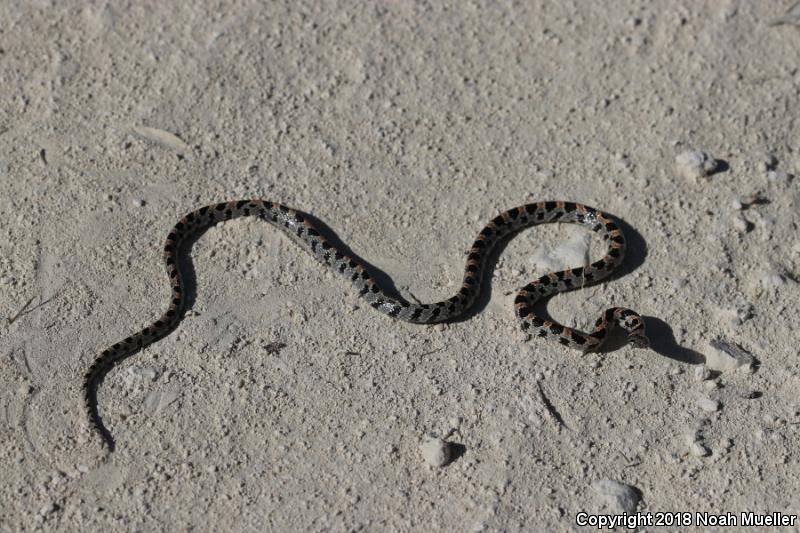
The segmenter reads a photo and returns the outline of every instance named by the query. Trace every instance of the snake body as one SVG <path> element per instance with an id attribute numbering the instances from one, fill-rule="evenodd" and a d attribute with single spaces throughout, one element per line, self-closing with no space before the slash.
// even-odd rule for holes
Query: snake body
<path id="1" fill-rule="evenodd" d="M 522 329 L 537 337 L 553 339 L 561 344 L 586 352 L 595 351 L 602 347 L 612 327 L 617 326 L 627 332 L 627 341 L 638 347 L 649 346 L 642 318 L 630 309 L 618 307 L 607 309 L 597 321 L 592 333 L 584 333 L 538 316 L 531 310 L 536 301 L 554 294 L 596 283 L 609 275 L 623 260 L 626 245 L 623 233 L 611 217 L 596 209 L 573 202 L 551 201 L 532 203 L 503 212 L 489 222 L 481 231 L 469 250 L 463 281 L 457 294 L 446 300 L 430 304 L 411 303 L 388 294 L 359 260 L 338 247 L 323 236 L 308 215 L 275 202 L 255 199 L 212 204 L 188 213 L 169 232 L 164 247 L 164 259 L 172 290 L 171 300 L 168 308 L 161 317 L 150 325 L 101 352 L 85 374 L 83 386 L 85 406 L 91 430 L 100 436 L 106 449 L 113 450 L 113 440 L 100 420 L 96 398 L 96 382 L 118 361 L 135 353 L 170 333 L 181 319 L 185 306 L 184 284 L 178 265 L 178 251 L 181 243 L 191 236 L 196 236 L 218 222 L 248 216 L 256 216 L 281 229 L 316 259 L 350 280 L 357 291 L 373 308 L 395 319 L 415 323 L 428 324 L 446 321 L 464 313 L 474 302 L 479 293 L 486 260 L 495 244 L 504 237 L 523 228 L 545 223 L 562 222 L 581 224 L 600 234 L 609 247 L 604 258 L 587 265 L 547 274 L 518 291 L 514 304 Z"/>

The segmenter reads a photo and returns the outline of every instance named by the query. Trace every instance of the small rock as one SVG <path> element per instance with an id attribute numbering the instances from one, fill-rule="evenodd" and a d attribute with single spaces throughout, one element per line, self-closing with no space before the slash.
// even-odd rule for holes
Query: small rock
<path id="1" fill-rule="evenodd" d="M 767 268 L 762 271 L 762 275 L 760 280 L 763 286 L 767 287 L 776 288 L 783 286 L 787 283 L 783 270 L 777 267 L 772 266 Z"/>
<path id="2" fill-rule="evenodd" d="M 729 438 L 725 438 L 720 441 L 719 446 L 720 450 L 724 452 L 728 452 L 732 449 L 733 445 L 733 440 Z"/>
<path id="3" fill-rule="evenodd" d="M 424 459 L 429 465 L 437 467 L 444 467 L 450 460 L 450 447 L 448 443 L 438 437 L 430 436 L 426 436 L 423 443 L 419 447 Z"/>
<path id="4" fill-rule="evenodd" d="M 677 175 L 683 178 L 696 183 L 702 178 L 706 178 L 717 169 L 717 163 L 715 159 L 704 152 L 691 150 L 679 154 L 675 159 L 675 171 Z"/>
<path id="5" fill-rule="evenodd" d="M 750 319 L 754 316 L 755 309 L 753 305 L 747 302 L 743 302 L 737 306 L 736 311 L 736 317 L 740 324 Z"/>
<path id="6" fill-rule="evenodd" d="M 774 170 L 767 172 L 767 179 L 770 183 L 785 187 L 790 184 L 794 176 L 786 172 L 782 171 L 777 171 Z"/>
<path id="7" fill-rule="evenodd" d="M 737 346 L 720 339 L 712 339 L 708 344 L 705 354 L 706 359 L 705 364 L 709 369 L 720 371 L 727 371 L 742 367 L 750 367 L 754 361 L 753 355 L 749 353 Z"/>
<path id="8" fill-rule="evenodd" d="M 741 206 L 740 209 L 745 209 L 750 207 L 754 205 L 758 205 L 762 204 L 769 203 L 769 200 L 765 197 L 761 191 L 757 191 L 741 197 L 736 202 Z"/>
<path id="9" fill-rule="evenodd" d="M 154 381 L 158 376 L 158 369 L 151 367 L 133 366 L 128 368 L 127 372 L 131 378 L 138 377 L 144 380 Z"/>
<path id="10" fill-rule="evenodd" d="M 693 440 L 693 441 L 689 442 L 689 451 L 693 456 L 698 457 L 704 457 L 709 455 L 710 451 L 701 443 Z"/>
<path id="11" fill-rule="evenodd" d="M 703 381 L 707 380 L 711 377 L 711 373 L 709 369 L 704 365 L 700 365 L 694 368 L 694 376 L 697 381 Z"/>
<path id="12" fill-rule="evenodd" d="M 703 411 L 710 412 L 715 412 L 719 410 L 719 402 L 705 397 L 701 397 L 703 398 L 698 399 L 697 404 Z"/>
<path id="13" fill-rule="evenodd" d="M 740 233 L 747 233 L 753 229 L 753 224 L 746 220 L 743 215 L 739 212 L 732 220 L 732 224 L 735 230 Z"/>
<path id="14" fill-rule="evenodd" d="M 134 207 L 142 207 L 146 205 L 146 202 L 142 199 L 134 199 L 132 203 L 133 203 Z"/>
<path id="15" fill-rule="evenodd" d="M 763 172 L 774 169 L 778 163 L 777 159 L 773 154 L 769 153 L 763 153 L 759 158 L 759 160 L 756 164 L 757 169 Z"/>
<path id="16" fill-rule="evenodd" d="M 604 479 L 593 482 L 591 487 L 599 499 L 601 504 L 606 506 L 614 512 L 624 512 L 631 513 L 635 512 L 639 501 L 639 495 L 637 491 L 634 487 L 609 479 Z"/>
<path id="17" fill-rule="evenodd" d="M 39 515 L 44 516 L 50 514 L 58 509 L 57 505 L 56 504 L 52 502 L 47 502 L 39 511 Z"/>

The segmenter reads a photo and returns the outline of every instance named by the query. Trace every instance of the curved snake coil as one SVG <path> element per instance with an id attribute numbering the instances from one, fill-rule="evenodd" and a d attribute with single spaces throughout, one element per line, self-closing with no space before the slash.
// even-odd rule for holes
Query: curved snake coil
<path id="1" fill-rule="evenodd" d="M 95 360 L 85 375 L 83 387 L 85 406 L 91 429 L 101 437 L 104 445 L 109 451 L 113 449 L 113 439 L 100 421 L 96 396 L 96 382 L 118 361 L 133 354 L 170 333 L 181 319 L 185 302 L 183 281 L 177 263 L 179 245 L 188 237 L 197 235 L 218 222 L 245 216 L 256 216 L 283 230 L 316 259 L 351 280 L 360 295 L 375 309 L 395 319 L 424 324 L 441 322 L 461 315 L 472 305 L 478 295 L 486 259 L 494 245 L 505 236 L 526 227 L 553 222 L 563 222 L 583 224 L 601 235 L 608 245 L 607 254 L 601 259 L 588 265 L 548 274 L 522 288 L 518 293 L 514 303 L 522 328 L 537 337 L 550 338 L 564 345 L 586 352 L 598 350 L 607 338 L 611 327 L 618 326 L 627 333 L 627 341 L 638 347 L 647 347 L 649 343 L 641 317 L 632 310 L 618 307 L 607 309 L 596 322 L 594 332 L 584 333 L 541 318 L 531 310 L 537 300 L 559 293 L 595 283 L 606 277 L 622 262 L 625 251 L 625 239 L 620 229 L 609 216 L 593 208 L 572 202 L 554 201 L 532 203 L 503 212 L 487 224 L 479 234 L 468 252 L 467 263 L 461 288 L 451 299 L 431 304 L 415 304 L 390 296 L 359 261 L 331 243 L 316 229 L 308 215 L 277 203 L 255 199 L 227 202 L 203 207 L 186 215 L 170 231 L 164 247 L 164 258 L 172 289 L 172 297 L 168 310 L 151 325 L 104 350 Z"/>

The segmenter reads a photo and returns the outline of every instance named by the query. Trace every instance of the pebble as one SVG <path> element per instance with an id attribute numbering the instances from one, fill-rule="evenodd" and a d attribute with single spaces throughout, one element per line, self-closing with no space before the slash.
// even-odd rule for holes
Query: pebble
<path id="1" fill-rule="evenodd" d="M 767 179 L 770 183 L 785 187 L 789 185 L 793 179 L 793 175 L 783 171 L 773 171 L 775 170 L 767 172 Z"/>
<path id="2" fill-rule="evenodd" d="M 49 514 L 57 510 L 57 506 L 56 504 L 52 502 L 47 502 L 39 511 L 39 515 L 44 516 Z"/>
<path id="3" fill-rule="evenodd" d="M 705 353 L 706 360 L 704 365 L 713 370 L 722 371 L 726 371 L 744 367 L 749 368 L 754 361 L 752 354 L 727 341 L 718 338 L 709 341 Z"/>
<path id="4" fill-rule="evenodd" d="M 779 267 L 770 266 L 762 270 L 762 274 L 760 280 L 763 286 L 775 288 L 783 286 L 787 283 L 785 275 Z"/>
<path id="5" fill-rule="evenodd" d="M 639 493 L 634 487 L 620 482 L 608 479 L 604 479 L 593 482 L 591 486 L 601 503 L 614 512 L 624 512 L 631 513 L 635 512 L 639 501 Z"/>
<path id="6" fill-rule="evenodd" d="M 151 367 L 133 366 L 135 367 L 129 367 L 127 371 L 130 377 L 138 377 L 144 380 L 154 381 L 158 375 L 158 369 Z"/>
<path id="7" fill-rule="evenodd" d="M 450 447 L 448 443 L 437 437 L 426 435 L 423 441 L 419 448 L 424 459 L 429 465 L 437 467 L 444 467 L 450 460 Z"/>
<path id="8" fill-rule="evenodd" d="M 703 381 L 707 380 L 711 377 L 711 373 L 709 369 L 704 365 L 698 365 L 694 370 L 694 376 L 697 381 Z"/>
<path id="9" fill-rule="evenodd" d="M 737 320 L 739 324 L 743 323 L 753 317 L 755 312 L 755 307 L 747 301 L 738 305 L 735 311 Z"/>
<path id="10" fill-rule="evenodd" d="M 739 209 L 743 209 L 748 208 L 754 205 L 768 203 L 769 201 L 760 190 L 754 192 L 741 197 L 735 201 L 734 206 L 738 204 L 740 206 Z"/>
<path id="11" fill-rule="evenodd" d="M 692 438 L 688 443 L 689 445 L 689 451 L 693 456 L 698 457 L 704 457 L 709 455 L 710 451 L 701 443 L 697 441 Z"/>
<path id="12" fill-rule="evenodd" d="M 765 153 L 759 156 L 759 160 L 756 164 L 757 169 L 763 172 L 774 169 L 778 162 L 776 157 L 770 153 Z"/>
<path id="13" fill-rule="evenodd" d="M 716 160 L 708 154 L 702 151 L 690 150 L 679 154 L 675 159 L 675 171 L 678 176 L 696 183 L 702 178 L 706 178 L 716 170 L 717 166 Z"/>
<path id="14" fill-rule="evenodd" d="M 698 421 L 695 427 L 685 434 L 685 439 L 691 455 L 697 457 L 703 457 L 710 454 L 709 450 L 702 441 L 702 429 L 707 420 L 703 419 Z"/>
<path id="15" fill-rule="evenodd" d="M 720 405 L 717 401 L 704 397 L 700 397 L 697 402 L 698 407 L 704 411 L 709 412 L 715 412 L 719 410 Z"/>

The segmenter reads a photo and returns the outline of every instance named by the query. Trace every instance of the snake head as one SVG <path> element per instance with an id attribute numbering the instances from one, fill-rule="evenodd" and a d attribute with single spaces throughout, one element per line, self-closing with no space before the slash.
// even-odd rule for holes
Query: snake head
<path id="1" fill-rule="evenodd" d="M 628 333 L 628 342 L 632 344 L 636 348 L 650 348 L 650 341 L 644 331 L 644 320 L 638 315 L 632 315 L 627 317 L 623 326 Z"/>
<path id="2" fill-rule="evenodd" d="M 651 345 L 645 331 L 645 325 L 643 320 L 640 315 L 630 310 L 625 309 L 620 312 L 619 324 L 627 333 L 627 342 L 632 344 L 637 348 L 647 348 Z"/>

